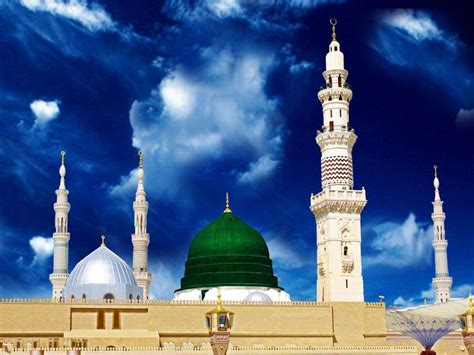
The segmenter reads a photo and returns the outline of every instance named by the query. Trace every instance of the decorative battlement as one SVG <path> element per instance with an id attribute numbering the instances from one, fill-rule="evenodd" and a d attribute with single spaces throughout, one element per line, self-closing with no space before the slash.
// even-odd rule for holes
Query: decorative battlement
<path id="1" fill-rule="evenodd" d="M 335 347 L 321 346 L 271 346 L 235 346 L 229 345 L 230 353 L 246 355 L 261 354 L 328 354 L 354 353 L 359 354 L 414 354 L 418 349 L 414 346 L 339 346 Z M 199 347 L 190 346 L 186 344 L 182 346 L 176 346 L 172 343 L 168 343 L 163 347 L 139 347 L 119 349 L 101 348 L 39 348 L 34 350 L 40 350 L 47 354 L 65 355 L 67 351 L 76 350 L 78 354 L 89 355 L 130 354 L 151 355 L 160 352 L 167 354 L 174 353 L 186 355 L 189 354 L 209 354 L 210 350 L 210 346 L 204 343 Z M 0 349 L 0 355 L 13 353 L 20 355 L 27 355 L 31 354 L 31 349 L 13 349 L 7 352 Z"/>

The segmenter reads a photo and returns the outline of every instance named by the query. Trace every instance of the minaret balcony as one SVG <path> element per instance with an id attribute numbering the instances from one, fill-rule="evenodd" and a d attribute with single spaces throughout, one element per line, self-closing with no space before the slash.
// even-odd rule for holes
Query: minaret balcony
<path id="1" fill-rule="evenodd" d="M 348 70 L 344 69 L 331 69 L 324 71 L 322 74 L 325 80 L 327 81 L 329 78 L 329 76 L 334 77 L 338 77 L 339 75 L 344 78 L 347 78 L 349 74 Z"/>
<path id="2" fill-rule="evenodd" d="M 322 150 L 328 147 L 334 147 L 338 146 L 342 148 L 347 148 L 352 149 L 357 139 L 357 136 L 352 129 L 346 131 L 342 130 L 342 126 L 339 126 L 341 130 L 335 130 L 339 128 L 337 125 L 332 132 L 330 129 L 324 129 L 324 132 L 318 132 L 316 138 L 316 142 Z"/>
<path id="3" fill-rule="evenodd" d="M 446 239 L 443 239 L 439 240 L 434 240 L 432 243 L 433 248 L 438 249 L 443 249 L 447 248 L 448 244 L 448 241 Z"/>
<path id="4" fill-rule="evenodd" d="M 341 98 L 346 101 L 350 101 L 352 98 L 352 92 L 349 88 L 339 87 L 336 85 L 332 85 L 332 87 L 329 87 L 321 89 L 318 93 L 318 99 L 322 102 L 334 101 L 336 102 Z"/>
<path id="5" fill-rule="evenodd" d="M 359 190 L 332 190 L 331 188 L 327 188 L 315 195 L 313 193 L 310 198 L 310 210 L 318 217 L 331 212 L 360 214 L 367 203 L 365 189 Z"/>

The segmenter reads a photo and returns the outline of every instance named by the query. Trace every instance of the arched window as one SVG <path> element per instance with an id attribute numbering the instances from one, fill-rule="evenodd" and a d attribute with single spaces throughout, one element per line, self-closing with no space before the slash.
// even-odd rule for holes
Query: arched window
<path id="1" fill-rule="evenodd" d="M 75 298 L 75 296 L 73 295 L 71 295 L 71 300 L 74 300 Z"/>
<path id="2" fill-rule="evenodd" d="M 111 301 L 114 300 L 114 295 L 110 293 L 106 293 L 103 298 L 103 299 L 107 301 Z"/>
<path id="3" fill-rule="evenodd" d="M 346 246 L 344 246 L 343 250 L 344 256 L 347 256 L 348 254 L 348 247 Z"/>
<path id="4" fill-rule="evenodd" d="M 336 45 L 334 48 L 335 51 L 338 51 L 338 47 Z"/>
<path id="5" fill-rule="evenodd" d="M 129 300 L 132 301 L 133 299 L 133 295 L 131 294 L 129 294 Z"/>
<path id="6" fill-rule="evenodd" d="M 342 85 L 342 79 L 340 74 L 338 77 L 338 86 L 341 87 Z"/>
<path id="7" fill-rule="evenodd" d="M 341 118 L 342 116 L 342 109 L 339 109 L 339 114 Z"/>
<path id="8" fill-rule="evenodd" d="M 138 302 L 140 300 L 140 296 L 138 294 L 136 298 L 137 300 Z"/>
<path id="9" fill-rule="evenodd" d="M 346 279 L 346 288 L 348 288 L 348 279 Z"/>
<path id="10" fill-rule="evenodd" d="M 87 297 L 86 298 L 86 294 L 82 294 L 82 300 L 85 301 Z"/>
<path id="11" fill-rule="evenodd" d="M 324 286 L 322 289 L 322 300 L 324 303 L 324 297 L 325 299 L 324 295 L 325 297 L 324 292 Z"/>

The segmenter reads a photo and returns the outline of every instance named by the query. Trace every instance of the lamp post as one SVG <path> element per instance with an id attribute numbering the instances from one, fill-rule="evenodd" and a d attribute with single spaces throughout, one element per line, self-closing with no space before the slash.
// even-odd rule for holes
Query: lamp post
<path id="1" fill-rule="evenodd" d="M 233 325 L 233 317 L 234 313 L 226 310 L 222 306 L 220 290 L 218 288 L 217 302 L 217 306 L 212 310 L 206 313 L 206 320 L 208 329 L 210 336 L 210 342 L 214 355 L 226 355 L 228 349 L 230 338 L 230 330 Z"/>
<path id="2" fill-rule="evenodd" d="M 462 329 L 463 340 L 469 355 L 474 355 L 474 307 L 472 299 L 472 294 L 470 294 L 469 299 L 469 303 L 468 310 L 459 316 L 460 320 L 461 318 L 463 328 Z"/>

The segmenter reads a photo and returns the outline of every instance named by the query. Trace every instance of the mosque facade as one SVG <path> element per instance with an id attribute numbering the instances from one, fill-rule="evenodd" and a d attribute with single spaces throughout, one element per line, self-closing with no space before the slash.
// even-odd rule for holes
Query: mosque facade
<path id="1" fill-rule="evenodd" d="M 131 237 L 133 249 L 133 267 L 107 247 L 105 236 L 97 248 L 75 265 L 70 274 L 68 262 L 69 244 L 75 243 L 68 231 L 68 215 L 71 207 L 68 201 L 64 152 L 61 153 L 60 182 L 56 191 L 53 271 L 50 276 L 52 291 L 51 300 L 5 299 L 0 301 L 0 353 L 15 351 L 19 354 L 32 354 L 33 349 L 46 348 L 45 354 L 59 354 L 73 348 L 81 349 L 83 354 L 121 352 L 140 354 L 210 354 L 209 336 L 204 319 L 220 292 L 225 305 L 235 313 L 229 354 L 415 354 L 421 351 L 413 340 L 387 330 L 384 302 L 364 302 L 361 248 L 361 214 L 367 202 L 365 189 L 354 189 L 352 151 L 357 137 L 349 123 L 349 106 L 352 96 L 340 44 L 337 40 L 334 20 L 332 38 L 326 58 L 326 69 L 323 73 L 325 84 L 318 93 L 323 113 L 323 125 L 315 140 L 321 150 L 322 192 L 310 196 L 310 208 L 316 220 L 317 274 L 317 289 L 316 302 L 294 302 L 274 273 L 272 260 L 265 239 L 259 232 L 237 217 L 232 210 L 227 196 L 225 209 L 216 219 L 197 234 L 189 247 L 184 274 L 172 301 L 150 300 L 149 291 L 153 279 L 148 267 L 148 248 L 150 236 L 147 230 L 148 204 L 143 180 L 144 174 L 143 157 L 140 153 L 136 196 L 133 203 L 134 219 L 134 232 Z M 433 215 L 436 274 L 433 280 L 437 303 L 449 303 L 452 280 L 448 273 L 447 246 L 444 229 L 445 216 L 439 192 L 439 180 L 436 174 L 434 182 L 435 194 Z M 464 354 L 462 335 L 458 330 L 437 345 L 438 354 Z"/>

